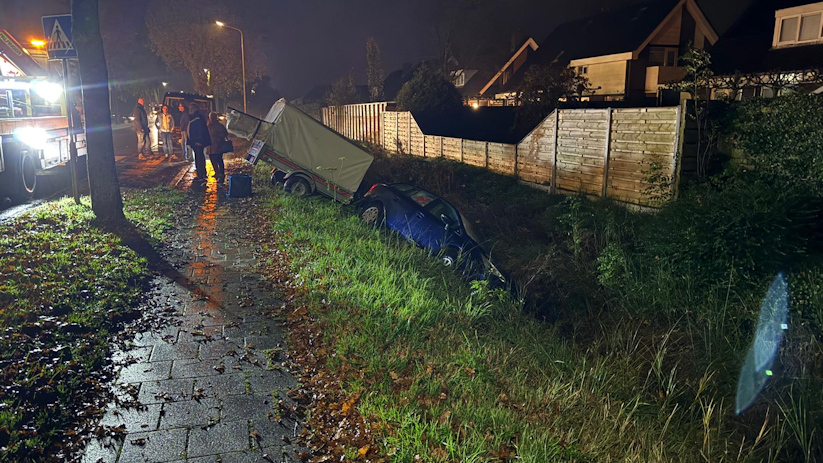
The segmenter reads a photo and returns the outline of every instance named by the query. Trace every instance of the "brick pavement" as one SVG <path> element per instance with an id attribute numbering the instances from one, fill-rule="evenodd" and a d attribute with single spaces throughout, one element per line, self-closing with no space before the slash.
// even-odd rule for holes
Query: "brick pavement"
<path id="1" fill-rule="evenodd" d="M 136 462 L 296 462 L 291 440 L 299 430 L 299 423 L 280 415 L 279 400 L 288 401 L 286 391 L 296 386 L 296 379 L 279 363 L 277 352 L 284 343 L 279 321 L 270 313 L 283 304 L 252 271 L 255 258 L 241 228 L 234 225 L 242 222 L 242 200 L 226 200 L 225 187 L 209 183 L 205 190 L 192 190 L 194 211 L 190 226 L 172 231 L 160 255 L 179 273 L 159 277 L 154 281 L 150 305 L 166 314 L 175 313 L 173 324 L 153 331 L 138 333 L 123 351 L 116 353 L 116 360 L 122 364 L 115 387 L 116 401 L 108 405 L 100 424 L 104 430 L 125 429 L 125 438 L 98 438 L 91 441 L 82 458 L 83 462 L 127 463 Z"/>

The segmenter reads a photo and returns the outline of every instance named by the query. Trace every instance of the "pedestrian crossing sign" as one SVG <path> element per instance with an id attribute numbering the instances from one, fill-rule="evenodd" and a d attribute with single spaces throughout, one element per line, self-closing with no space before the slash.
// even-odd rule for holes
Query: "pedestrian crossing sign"
<path id="1" fill-rule="evenodd" d="M 77 52 L 74 45 L 72 29 L 72 15 L 52 15 L 52 16 L 42 16 L 43 31 L 47 41 L 47 51 L 50 60 L 77 58 Z"/>

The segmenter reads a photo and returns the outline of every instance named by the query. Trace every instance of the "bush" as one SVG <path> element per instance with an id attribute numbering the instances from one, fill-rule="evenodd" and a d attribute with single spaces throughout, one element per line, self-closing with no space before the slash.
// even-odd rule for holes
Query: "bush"
<path id="1" fill-rule="evenodd" d="M 737 145 L 744 153 L 746 165 L 752 167 L 764 181 L 782 187 L 786 186 L 807 188 L 816 196 L 823 195 L 823 96 L 795 94 L 772 99 L 755 99 L 732 103 L 725 125 L 725 131 L 733 136 Z"/>

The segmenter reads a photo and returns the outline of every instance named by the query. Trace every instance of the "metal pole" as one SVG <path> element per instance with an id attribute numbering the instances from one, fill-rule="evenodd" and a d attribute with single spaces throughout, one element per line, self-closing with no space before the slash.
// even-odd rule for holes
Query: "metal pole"
<path id="1" fill-rule="evenodd" d="M 62 59 L 62 66 L 63 74 L 64 96 L 68 123 L 69 139 L 69 151 L 70 157 L 69 161 L 72 185 L 72 191 L 75 203 L 79 205 L 80 201 L 79 189 L 77 177 L 77 157 L 76 140 L 73 117 L 72 110 L 72 106 L 70 102 L 69 95 L 68 60 Z"/>

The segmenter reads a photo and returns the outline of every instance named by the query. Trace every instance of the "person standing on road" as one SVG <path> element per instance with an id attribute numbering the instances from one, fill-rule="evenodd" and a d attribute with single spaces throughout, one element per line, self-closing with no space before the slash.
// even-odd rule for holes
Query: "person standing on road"
<path id="1" fill-rule="evenodd" d="M 161 112 L 157 117 L 155 124 L 158 130 L 160 140 L 163 144 L 163 150 L 165 155 L 165 159 L 170 161 L 173 153 L 172 137 L 172 133 L 175 124 L 173 116 L 169 112 L 169 107 L 163 104 Z"/>
<path id="2" fill-rule="evenodd" d="M 180 118 L 181 144 L 183 152 L 184 159 L 188 161 L 193 161 L 194 159 L 193 153 L 187 142 L 188 140 L 188 129 L 190 118 L 187 110 L 183 103 L 180 103 L 179 106 Z"/>
<path id="3" fill-rule="evenodd" d="M 192 147 L 194 153 L 196 173 L 197 175 L 195 181 L 200 184 L 204 184 L 207 179 L 204 149 L 212 144 L 205 116 L 199 111 L 196 103 L 192 102 L 189 106 L 188 145 Z"/>
<path id="4" fill-rule="evenodd" d="M 148 117 L 144 107 L 144 98 L 138 98 L 137 103 L 133 111 L 133 126 L 137 135 L 138 143 L 137 141 L 138 159 L 141 160 L 145 160 L 151 157 L 151 142 L 148 121 Z"/>
<path id="5" fill-rule="evenodd" d="M 215 173 L 215 177 L 218 183 L 222 183 L 225 177 L 225 170 L 223 156 L 226 152 L 226 146 L 228 139 L 228 133 L 226 127 L 219 121 L 216 113 L 212 111 L 209 115 L 208 126 L 209 133 L 211 140 L 211 144 L 209 148 L 209 158 Z"/>

